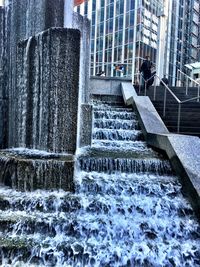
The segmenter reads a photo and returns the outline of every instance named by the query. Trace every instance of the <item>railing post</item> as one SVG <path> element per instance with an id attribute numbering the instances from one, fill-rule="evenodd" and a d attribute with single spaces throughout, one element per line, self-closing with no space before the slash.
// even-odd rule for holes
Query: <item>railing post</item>
<path id="1" fill-rule="evenodd" d="M 180 119 L 181 107 L 181 103 L 179 103 L 178 106 L 178 115 L 177 128 L 177 133 L 181 132 L 180 131 Z"/>
<path id="2" fill-rule="evenodd" d="M 199 102 L 200 90 L 200 83 L 198 86 L 198 96 L 197 94 L 198 97 L 197 102 Z"/>
<path id="3" fill-rule="evenodd" d="M 144 81 L 145 87 L 145 95 L 146 97 L 147 87 L 147 81 L 146 80 Z"/>
<path id="4" fill-rule="evenodd" d="M 188 95 L 188 84 L 189 80 L 187 76 L 186 81 L 186 95 Z"/>
<path id="5" fill-rule="evenodd" d="M 141 91 L 142 75 L 141 74 L 137 74 L 139 75 L 139 80 L 138 78 L 139 82 L 139 96 Z"/>
<path id="6" fill-rule="evenodd" d="M 156 80 L 154 83 L 154 97 L 153 98 L 155 102 L 156 99 Z M 158 77 L 156 76 L 155 76 L 156 78 Z"/>
<path id="7" fill-rule="evenodd" d="M 182 74 L 180 70 L 177 71 L 179 71 L 179 75 L 178 86 L 181 87 L 183 85 L 182 80 Z"/>
<path id="8" fill-rule="evenodd" d="M 164 96 L 164 100 L 163 113 L 163 117 L 165 117 L 166 111 L 166 94 L 167 92 L 165 87 Z"/>

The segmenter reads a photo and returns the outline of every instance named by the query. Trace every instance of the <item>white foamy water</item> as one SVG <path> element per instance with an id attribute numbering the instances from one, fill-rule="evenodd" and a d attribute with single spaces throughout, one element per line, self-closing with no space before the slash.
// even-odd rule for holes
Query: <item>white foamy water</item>
<path id="1" fill-rule="evenodd" d="M 175 266 L 197 266 L 199 258 L 199 225 L 187 200 L 182 196 L 181 187 L 175 176 L 165 176 L 126 174 L 121 175 L 117 174 L 89 173 L 81 172 L 77 178 L 77 189 L 75 194 L 60 191 L 48 192 L 40 191 L 28 193 L 15 192 L 9 189 L 0 189 L 0 195 L 7 203 L 8 210 L 4 211 L 0 217 L 1 224 L 9 219 L 9 228 L 1 234 L 1 238 L 8 236 L 14 238 L 16 243 L 21 242 L 25 236 L 29 243 L 34 245 L 34 249 L 31 249 L 33 255 L 29 259 L 30 263 L 39 258 L 38 266 L 148 266 L 172 266 L 170 262 L 174 262 Z"/>
<path id="2" fill-rule="evenodd" d="M 200 266 L 200 227 L 189 202 L 182 194 L 182 186 L 171 169 L 170 162 L 148 147 L 144 141 L 118 140 L 117 134 L 114 140 L 93 140 L 92 149 L 95 149 L 95 155 L 89 157 L 90 147 L 80 149 L 77 155 L 78 165 L 75 178 L 75 192 L 51 191 L 38 190 L 33 192 L 18 192 L 3 186 L 0 189 L 0 240 L 1 266 L 47 266 L 114 267 L 175 267 L 195 267 Z M 112 106 L 108 112 L 102 111 L 103 105 L 101 105 L 101 114 L 106 117 L 113 117 Z M 126 131 L 123 120 L 121 128 L 117 120 L 117 130 Z M 126 148 L 128 152 L 127 158 L 120 157 Z M 129 109 L 128 113 L 132 121 L 134 116 Z M 133 157 L 135 151 L 139 152 L 137 159 Z M 98 114 L 98 108 L 94 111 Z"/>

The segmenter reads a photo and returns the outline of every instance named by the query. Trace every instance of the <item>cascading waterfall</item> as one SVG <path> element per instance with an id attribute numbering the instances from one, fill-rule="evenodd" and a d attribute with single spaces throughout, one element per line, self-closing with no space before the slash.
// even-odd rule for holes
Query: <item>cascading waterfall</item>
<path id="1" fill-rule="evenodd" d="M 119 267 L 132 266 L 137 267 L 182 266 L 200 266 L 200 226 L 187 199 L 183 197 L 178 179 L 173 173 L 168 160 L 147 146 L 143 138 L 135 115 L 131 110 L 106 103 L 99 104 L 95 102 L 93 140 L 92 147 L 83 149 L 77 157 L 78 165 L 75 182 L 76 188 L 75 193 L 61 191 L 47 191 L 41 190 L 30 192 L 18 192 L 4 186 L 0 187 L 0 266 L 80 266 Z M 107 133 L 98 136 L 98 132 Z"/>

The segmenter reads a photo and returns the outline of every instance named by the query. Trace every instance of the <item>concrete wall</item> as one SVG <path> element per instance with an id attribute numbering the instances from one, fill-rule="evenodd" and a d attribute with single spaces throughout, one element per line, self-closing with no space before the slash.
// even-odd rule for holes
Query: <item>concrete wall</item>
<path id="1" fill-rule="evenodd" d="M 91 95 L 95 94 L 104 95 L 122 95 L 121 88 L 121 82 L 129 82 L 130 84 L 131 79 L 112 77 L 91 76 L 90 79 L 90 93 Z"/>

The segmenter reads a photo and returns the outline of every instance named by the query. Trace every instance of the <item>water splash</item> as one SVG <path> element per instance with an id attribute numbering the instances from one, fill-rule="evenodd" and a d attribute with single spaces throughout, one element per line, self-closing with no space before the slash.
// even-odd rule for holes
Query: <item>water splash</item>
<path id="1" fill-rule="evenodd" d="M 173 175 L 169 162 L 162 156 L 147 147 L 144 141 L 119 140 L 95 140 L 91 149 L 87 148 L 80 150 L 77 156 L 79 168 L 75 177 L 75 193 L 65 192 L 60 190 L 49 191 L 39 190 L 32 192 L 18 192 L 6 187 L 0 187 L 0 207 L 2 211 L 0 217 L 0 250 L 1 256 L 0 265 L 5 266 L 75 266 L 88 267 L 92 266 L 105 267 L 113 267 L 132 266 L 136 267 L 149 266 L 155 267 L 166 266 L 187 267 L 200 266 L 200 226 L 188 201 L 182 196 L 182 187 L 177 177 Z M 126 158 L 121 158 L 128 143 L 137 145 L 135 151 L 139 150 L 140 157 L 134 158 L 130 148 Z M 95 157 L 88 156 L 95 147 Z M 104 158 L 98 149 L 98 148 L 104 148 Z M 115 145 L 121 143 L 118 147 L 116 152 Z M 112 157 L 107 156 L 112 152 Z M 136 116 L 132 114 L 131 119 Z M 107 146 L 108 143 L 113 145 Z"/>

